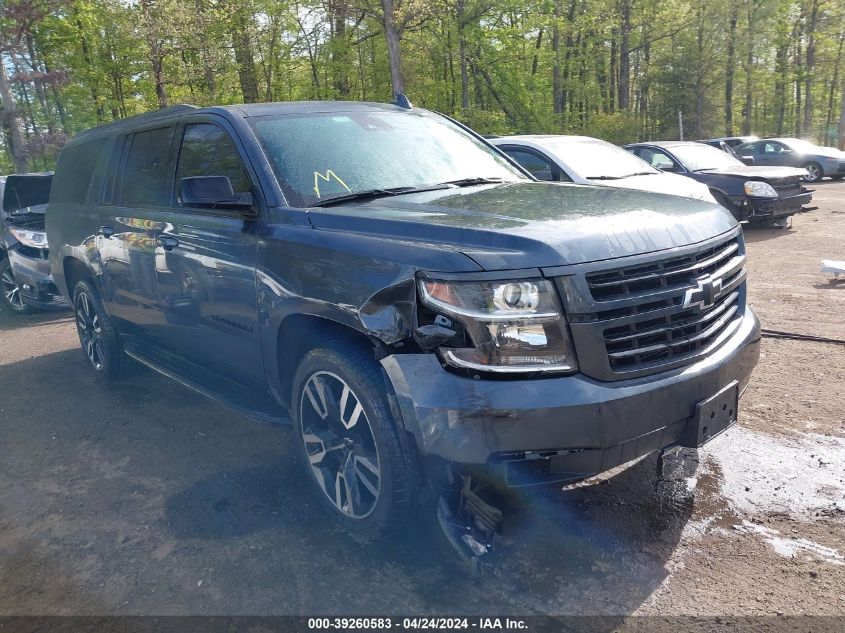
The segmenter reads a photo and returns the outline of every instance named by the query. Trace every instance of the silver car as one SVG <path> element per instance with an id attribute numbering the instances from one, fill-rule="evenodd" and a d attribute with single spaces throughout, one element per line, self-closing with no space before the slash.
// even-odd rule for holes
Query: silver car
<path id="1" fill-rule="evenodd" d="M 715 202 L 707 186 L 679 175 L 663 172 L 619 147 L 603 140 L 585 136 L 547 135 L 519 135 L 493 138 L 488 140 L 501 149 L 533 175 L 540 180 L 611 186 L 668 194 Z"/>

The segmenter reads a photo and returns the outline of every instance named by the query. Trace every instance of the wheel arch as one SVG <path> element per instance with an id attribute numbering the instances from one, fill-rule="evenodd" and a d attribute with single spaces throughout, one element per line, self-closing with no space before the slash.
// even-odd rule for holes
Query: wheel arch
<path id="1" fill-rule="evenodd" d="M 311 350 L 320 347 L 330 347 L 334 344 L 341 342 L 355 346 L 372 355 L 375 362 L 385 345 L 360 331 L 332 319 L 311 314 L 293 314 L 286 317 L 280 324 L 277 330 L 275 343 L 279 394 L 288 405 L 294 375 L 301 359 Z"/>
<path id="2" fill-rule="evenodd" d="M 65 256 L 62 262 L 62 269 L 66 293 L 66 297 L 72 301 L 74 288 L 77 282 L 81 280 L 87 280 L 94 283 L 94 276 L 88 266 L 78 258 L 71 256 Z"/>

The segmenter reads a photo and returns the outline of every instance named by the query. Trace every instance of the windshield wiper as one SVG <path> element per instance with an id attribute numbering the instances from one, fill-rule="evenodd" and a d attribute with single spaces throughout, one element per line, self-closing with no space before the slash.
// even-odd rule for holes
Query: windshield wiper
<path id="1" fill-rule="evenodd" d="M 586 178 L 590 180 L 617 180 L 625 178 L 627 176 L 609 176 L 604 175 L 600 176 L 587 176 Z"/>
<path id="2" fill-rule="evenodd" d="M 449 185 L 459 187 L 471 186 L 485 184 L 494 184 L 503 182 L 502 177 L 469 177 L 438 183 L 441 185 Z"/>
<path id="3" fill-rule="evenodd" d="M 431 190 L 431 187 L 422 188 L 410 186 L 403 187 L 383 188 L 378 188 L 336 196 L 314 202 L 311 206 L 316 207 L 326 206 L 344 202 L 395 196 L 408 193 Z"/>

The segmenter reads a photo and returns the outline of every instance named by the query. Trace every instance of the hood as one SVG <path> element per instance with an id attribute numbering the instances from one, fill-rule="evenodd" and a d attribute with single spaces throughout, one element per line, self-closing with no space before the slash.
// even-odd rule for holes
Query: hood
<path id="1" fill-rule="evenodd" d="M 53 173 L 41 173 L 39 174 L 14 174 L 6 177 L 2 188 L 2 208 L 4 212 L 9 213 L 24 210 L 35 212 L 43 212 L 48 202 L 53 177 Z"/>
<path id="2" fill-rule="evenodd" d="M 630 176 L 623 179 L 602 181 L 601 184 L 609 186 L 673 195 L 715 202 L 707 186 L 687 177 L 664 172 L 659 172 L 654 174 Z"/>
<path id="3" fill-rule="evenodd" d="M 806 174 L 806 170 L 802 168 L 789 167 L 783 166 L 749 166 L 744 165 L 738 166 L 708 170 L 698 173 L 707 174 L 715 174 L 727 176 L 735 176 L 740 178 L 762 180 L 783 180 L 793 178 L 800 178 Z"/>
<path id="4" fill-rule="evenodd" d="M 608 259 L 697 243 L 728 231 L 737 226 L 733 216 L 719 205 L 687 198 L 601 186 L 532 182 L 517 182 L 407 194 L 378 200 L 309 210 L 309 220 L 316 229 L 345 231 L 428 244 L 434 249 L 459 250 L 487 270 L 549 267 Z"/>

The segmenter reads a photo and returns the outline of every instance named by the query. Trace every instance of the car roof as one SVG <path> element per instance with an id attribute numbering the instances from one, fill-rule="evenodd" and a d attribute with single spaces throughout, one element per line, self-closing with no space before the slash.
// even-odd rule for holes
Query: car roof
<path id="1" fill-rule="evenodd" d="M 596 141 L 607 142 L 596 138 L 587 136 L 571 135 L 551 135 L 529 134 L 523 135 L 514 135 L 497 137 L 491 140 L 498 142 L 511 141 L 516 141 L 537 142 L 545 140 L 551 140 L 567 142 L 591 142 Z"/>
<path id="2" fill-rule="evenodd" d="M 293 102 L 275 102 L 203 107 L 189 104 L 180 104 L 104 124 L 78 133 L 69 144 L 75 144 L 77 140 L 87 140 L 98 136 L 132 130 L 139 126 L 187 114 L 217 114 L 231 117 L 244 118 L 277 114 L 290 114 L 368 111 L 403 112 L 413 111 L 397 105 L 371 102 L 341 101 L 297 101 Z"/>
<path id="3" fill-rule="evenodd" d="M 626 145 L 625 147 L 642 146 L 654 146 L 668 149 L 674 147 L 691 145 L 695 146 L 701 144 L 697 141 L 651 141 L 647 142 L 640 142 Z"/>

